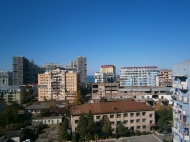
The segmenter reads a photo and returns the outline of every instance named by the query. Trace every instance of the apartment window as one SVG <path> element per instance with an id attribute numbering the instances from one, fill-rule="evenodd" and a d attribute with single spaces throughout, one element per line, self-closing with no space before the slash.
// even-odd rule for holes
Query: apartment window
<path id="1" fill-rule="evenodd" d="M 145 116 L 146 112 L 142 112 L 142 116 Z"/>
<path id="2" fill-rule="evenodd" d="M 127 124 L 128 122 L 128 120 L 126 120 L 122 123 Z"/>
<path id="3" fill-rule="evenodd" d="M 140 113 L 136 113 L 136 116 L 139 117 L 140 115 Z"/>
<path id="4" fill-rule="evenodd" d="M 146 129 L 146 125 L 142 125 L 144 126 L 141 128 Z"/>
<path id="5" fill-rule="evenodd" d="M 114 118 L 114 115 L 110 115 L 110 118 Z"/>
<path id="6" fill-rule="evenodd" d="M 146 119 L 142 119 L 142 122 L 145 122 Z"/>
<path id="7" fill-rule="evenodd" d="M 121 118 L 121 114 L 117 114 L 117 118 Z"/>
<path id="8" fill-rule="evenodd" d="M 79 123 L 78 122 L 78 120 L 75 120 L 75 124 Z"/>
<path id="9" fill-rule="evenodd" d="M 130 123 L 134 123 L 134 120 L 130 120 Z"/>
<path id="10" fill-rule="evenodd" d="M 134 113 L 130 113 L 130 116 L 133 117 L 134 115 Z"/>
<path id="11" fill-rule="evenodd" d="M 150 124 L 152 124 L 152 122 L 154 121 L 150 120 Z"/>
<path id="12" fill-rule="evenodd" d="M 130 127 L 131 130 L 134 131 L 134 127 Z"/>
<path id="13" fill-rule="evenodd" d="M 154 114 L 149 114 L 149 117 L 152 117 L 153 115 Z"/>
<path id="14" fill-rule="evenodd" d="M 96 116 L 96 119 L 100 119 L 100 116 Z"/>
<path id="15" fill-rule="evenodd" d="M 111 125 L 114 125 L 114 122 L 110 122 Z"/>
<path id="16" fill-rule="evenodd" d="M 137 118 L 136 123 L 140 123 L 140 119 L 138 119 Z"/>
<path id="17" fill-rule="evenodd" d="M 124 117 L 128 117 L 128 114 L 124 114 Z"/>
<path id="18" fill-rule="evenodd" d="M 117 121 L 117 124 L 121 123 L 119 122 L 121 121 Z"/>
<path id="19" fill-rule="evenodd" d="M 140 129 L 140 126 L 135 127 L 138 129 Z"/>

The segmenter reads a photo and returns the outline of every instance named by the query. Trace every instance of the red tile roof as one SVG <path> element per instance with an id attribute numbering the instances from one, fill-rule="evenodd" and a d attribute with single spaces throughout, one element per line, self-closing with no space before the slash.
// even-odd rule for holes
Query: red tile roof
<path id="1" fill-rule="evenodd" d="M 71 107 L 70 111 L 71 113 L 71 115 L 80 115 L 81 113 L 88 114 L 89 110 L 93 111 L 92 112 L 92 114 L 97 114 L 112 113 L 116 112 L 131 111 L 145 111 L 154 110 L 154 108 L 150 106 L 148 106 L 142 103 L 133 101 L 123 101 L 121 102 L 107 102 L 93 103 L 89 103 L 81 105 Z"/>

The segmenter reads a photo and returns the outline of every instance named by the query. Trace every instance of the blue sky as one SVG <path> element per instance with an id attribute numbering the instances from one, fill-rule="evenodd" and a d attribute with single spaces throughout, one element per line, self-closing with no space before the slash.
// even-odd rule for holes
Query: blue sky
<path id="1" fill-rule="evenodd" d="M 184 61 L 190 58 L 190 0 L 101 0 L 32 0 L 28 1 L 24 0 L 0 0 L 0 49 L 1 53 L 0 58 L 0 70 L 12 70 L 12 56 L 21 55 L 33 60 L 38 65 L 42 65 L 46 63 L 58 63 L 64 65 L 69 64 L 70 60 L 75 59 L 78 54 L 87 57 L 88 67 L 88 75 L 92 75 L 99 70 L 100 65 L 109 64 L 114 64 L 117 69 L 117 74 L 119 74 L 119 69 L 126 66 L 150 66 L 157 65 L 159 69 L 164 68 L 171 69 L 173 65 Z"/>

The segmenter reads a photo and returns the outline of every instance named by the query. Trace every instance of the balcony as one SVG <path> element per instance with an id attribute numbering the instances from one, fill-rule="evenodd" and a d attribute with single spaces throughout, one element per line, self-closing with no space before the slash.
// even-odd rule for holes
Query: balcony
<path id="1" fill-rule="evenodd" d="M 187 83 L 185 82 L 180 83 L 182 84 L 174 84 L 173 82 L 172 87 L 181 89 L 182 90 L 187 90 L 188 88 Z"/>
<path id="2" fill-rule="evenodd" d="M 189 135 L 183 134 L 181 133 L 179 134 L 182 139 L 188 141 L 190 140 L 189 137 Z"/>
<path id="3" fill-rule="evenodd" d="M 178 131 L 174 126 L 173 128 L 173 132 L 178 133 Z"/>

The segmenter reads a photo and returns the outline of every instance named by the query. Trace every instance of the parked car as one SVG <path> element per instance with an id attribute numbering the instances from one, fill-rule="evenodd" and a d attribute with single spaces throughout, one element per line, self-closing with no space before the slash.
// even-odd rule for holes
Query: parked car
<path id="1" fill-rule="evenodd" d="M 162 134 L 161 132 L 161 136 L 171 136 L 171 134 L 167 132 L 163 132 Z"/>

